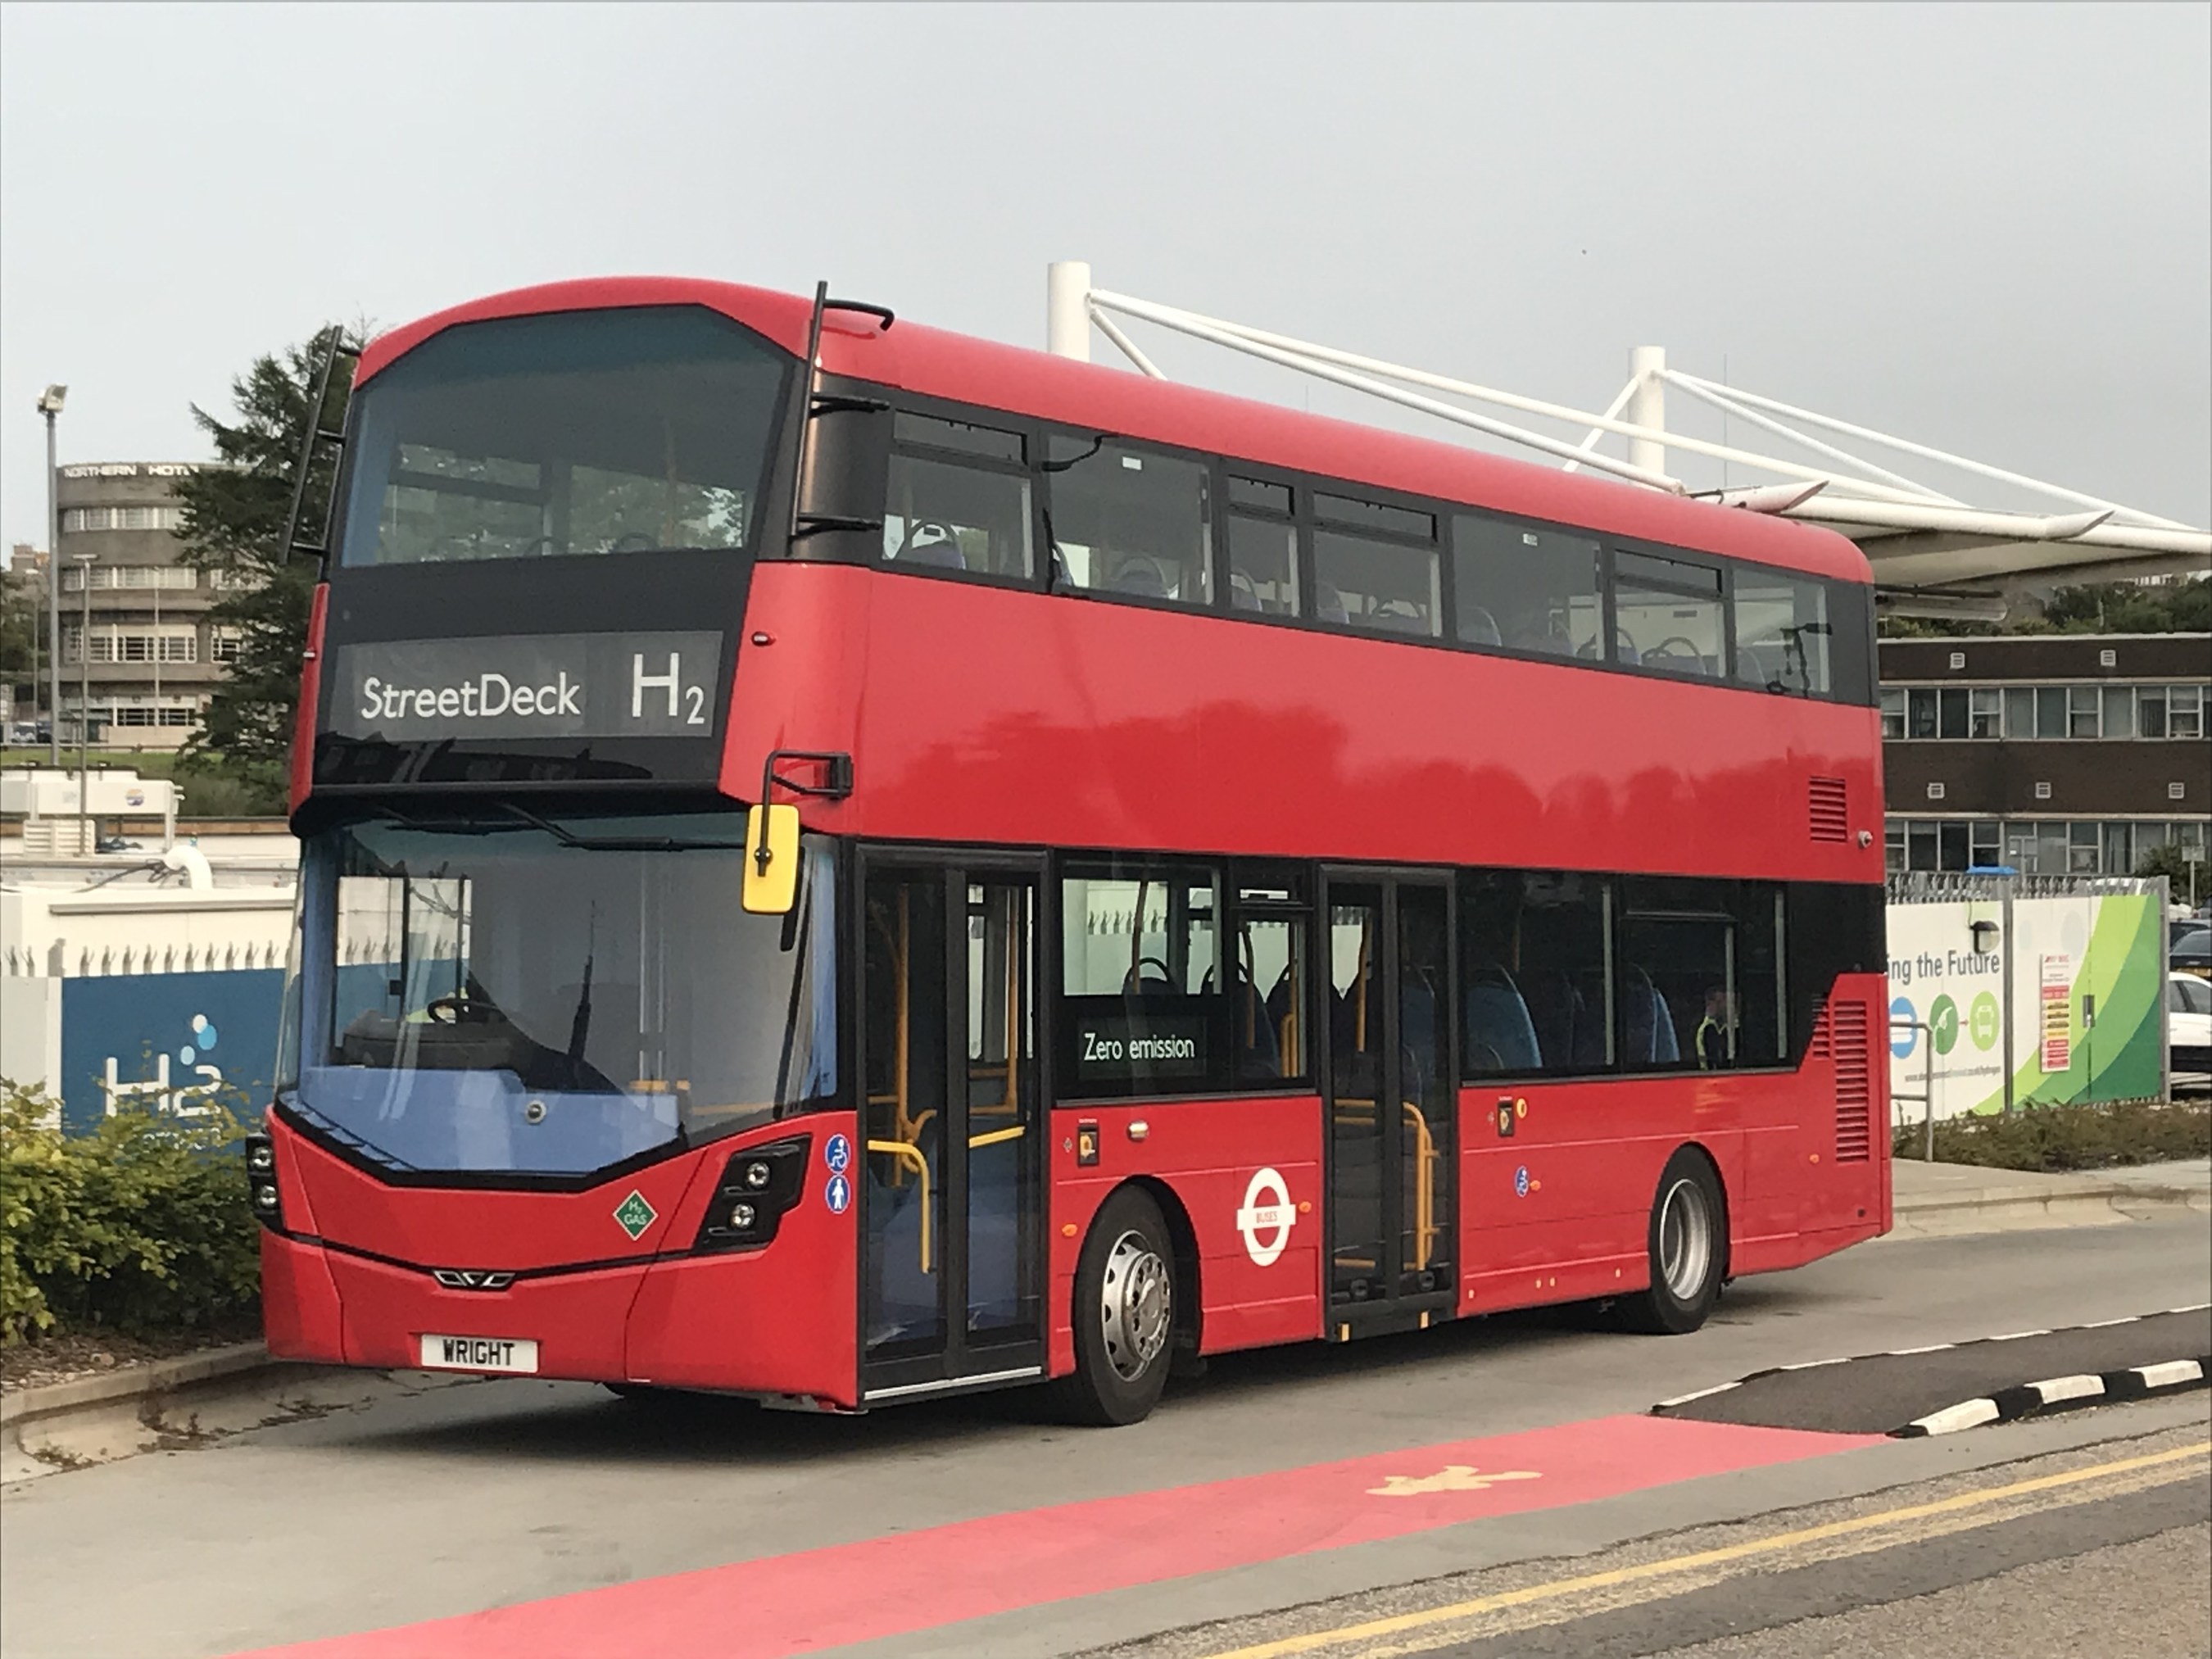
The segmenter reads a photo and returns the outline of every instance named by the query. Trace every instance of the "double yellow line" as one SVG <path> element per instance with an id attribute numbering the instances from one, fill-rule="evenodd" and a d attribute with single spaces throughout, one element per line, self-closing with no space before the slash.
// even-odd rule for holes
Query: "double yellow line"
<path id="1" fill-rule="evenodd" d="M 1553 1581 L 1431 1608 L 1278 1639 L 1215 1654 L 1212 1659 L 1282 1659 L 1350 1644 L 1378 1640 L 1489 1614 L 1784 1553 L 1863 1534 L 1960 1515 L 2006 1502 L 2169 1466 L 2212 1455 L 2212 1439 L 2172 1449 L 1765 1536 L 1713 1549 Z M 1392 1650 L 1415 1650 L 1426 1644 L 1417 1641 Z"/>

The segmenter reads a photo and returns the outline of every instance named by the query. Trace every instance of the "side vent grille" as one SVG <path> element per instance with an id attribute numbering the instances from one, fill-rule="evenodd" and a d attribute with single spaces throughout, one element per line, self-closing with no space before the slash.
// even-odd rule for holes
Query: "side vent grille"
<path id="1" fill-rule="evenodd" d="M 1826 1061 L 1832 1057 L 1831 1033 L 1828 1006 L 1824 1000 L 1817 1006 L 1808 1048 L 1808 1058 L 1814 1060 Z"/>
<path id="2" fill-rule="evenodd" d="M 1846 787 L 1844 779 L 1814 775 L 1808 783 L 1809 828 L 1812 841 L 1822 842 L 1848 842 L 1849 832 Z"/>
<path id="3" fill-rule="evenodd" d="M 1831 1033 L 1835 1065 L 1836 1162 L 1868 1162 L 1872 1152 L 1871 1063 L 1869 1045 L 1869 1015 L 1864 1003 L 1849 1000 L 1832 1008 Z"/>

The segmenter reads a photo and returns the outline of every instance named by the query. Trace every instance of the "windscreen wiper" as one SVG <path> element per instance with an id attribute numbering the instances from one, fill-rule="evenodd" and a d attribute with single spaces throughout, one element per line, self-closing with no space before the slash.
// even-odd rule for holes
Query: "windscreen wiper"
<path id="1" fill-rule="evenodd" d="M 615 852 L 660 852 L 703 850 L 745 851 L 746 844 L 743 838 L 731 841 L 665 836 L 599 837 L 580 836 L 561 825 L 510 802 L 500 802 L 499 810 L 546 833 L 566 847 L 580 850 Z"/>

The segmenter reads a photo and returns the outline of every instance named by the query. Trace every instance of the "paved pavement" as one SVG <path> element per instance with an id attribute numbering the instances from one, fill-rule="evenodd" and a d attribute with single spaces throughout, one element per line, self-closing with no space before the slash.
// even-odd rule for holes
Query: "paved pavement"
<path id="1" fill-rule="evenodd" d="M 895 1601 L 929 1580 L 924 1535 L 1023 1513 L 1382 1458 L 1407 1480 L 1455 1480 L 1454 1447 L 1534 1431 L 1589 1462 L 1598 1423 L 1771 1365 L 2156 1311 L 2212 1298 L 2212 1230 L 2185 1212 L 2132 1224 L 1886 1243 L 1733 1287 L 1706 1330 L 1680 1340 L 1625 1337 L 1569 1310 L 1499 1318 L 1343 1347 L 1316 1346 L 1231 1357 L 1173 1391 L 1151 1422 L 1123 1431 L 1074 1431 L 1034 1420 L 1022 1395 L 982 1396 L 845 1419 L 783 1417 L 722 1401 L 672 1413 L 640 1412 L 589 1387 L 519 1380 L 463 1384 L 19 1485 L 0 1492 L 0 1646 L 9 1656 L 209 1655 L 462 1615 L 604 1586 L 684 1583 L 667 1576 L 823 1549 L 878 1548 L 888 1570 L 845 1577 L 825 1596 Z M 1054 1655 L 1216 1618 L 1756 1515 L 2094 1440 L 2100 1413 L 1913 1443 L 1887 1442 L 1701 1474 L 1633 1450 L 1609 1496 L 1310 1549 L 884 1636 L 855 1650 L 891 1657 Z M 660 1659 L 709 1639 L 717 1653 L 746 1654 L 743 1603 L 694 1605 L 708 1626 L 674 1630 L 647 1599 L 637 1636 Z M 2202 1420 L 2203 1396 L 2118 1409 L 2175 1424 Z M 1139 1531 L 1095 1530 L 1093 1549 L 1108 1555 L 1147 1541 Z M 957 1570 L 988 1577 L 988 1555 Z"/>

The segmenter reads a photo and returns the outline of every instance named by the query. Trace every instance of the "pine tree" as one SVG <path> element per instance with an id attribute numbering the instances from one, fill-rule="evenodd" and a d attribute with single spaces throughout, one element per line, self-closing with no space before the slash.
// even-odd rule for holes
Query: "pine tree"
<path id="1" fill-rule="evenodd" d="M 220 576 L 226 591 L 210 611 L 212 620 L 239 633 L 239 656 L 211 698 L 204 725 L 188 746 L 188 759 L 244 785 L 267 810 L 282 811 L 309 611 L 318 572 L 312 558 L 291 558 L 282 543 L 315 379 L 334 336 L 355 343 L 352 332 L 334 323 L 279 354 L 264 356 L 231 385 L 235 420 L 228 422 L 194 404 L 192 418 L 213 441 L 220 465 L 202 469 L 180 483 L 182 562 Z M 332 446 L 320 446 L 300 518 L 302 538 L 312 538 L 323 521 L 337 462 Z M 341 426 L 349 389 L 342 358 L 319 417 L 326 429 Z"/>

